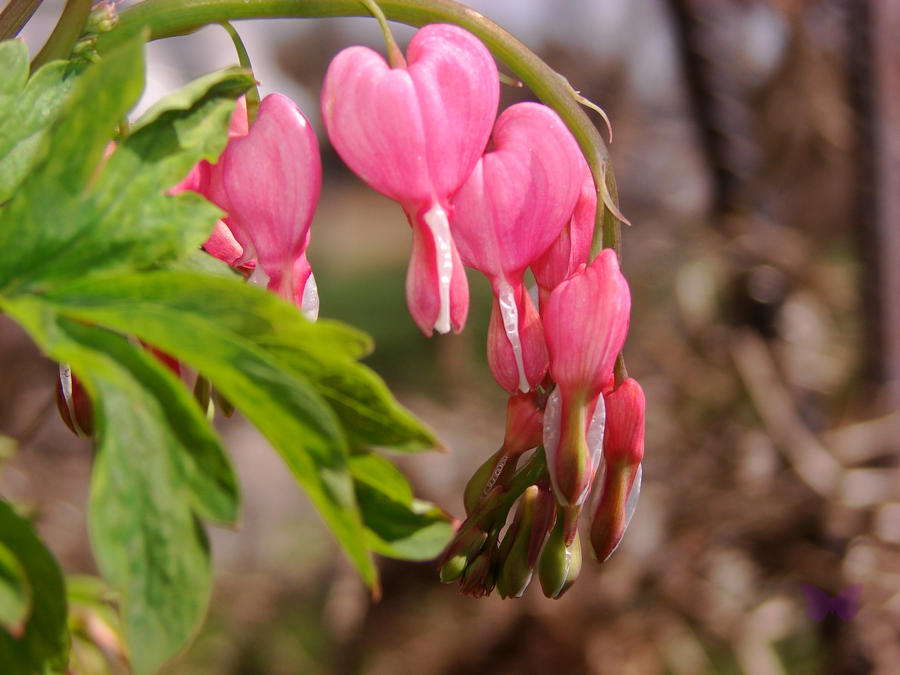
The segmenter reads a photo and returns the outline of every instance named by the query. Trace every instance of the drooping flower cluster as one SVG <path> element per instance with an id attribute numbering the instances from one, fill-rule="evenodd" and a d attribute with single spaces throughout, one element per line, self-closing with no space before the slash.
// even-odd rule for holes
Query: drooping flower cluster
<path id="1" fill-rule="evenodd" d="M 474 36 L 456 26 L 430 25 L 417 32 L 404 60 L 396 55 L 391 64 L 367 47 L 352 47 L 337 54 L 326 74 L 322 97 L 322 114 L 331 143 L 350 168 L 373 188 L 400 203 L 413 230 L 413 247 L 407 279 L 407 302 L 415 322 L 425 334 L 462 330 L 469 304 L 463 265 L 481 271 L 490 280 L 494 295 L 488 334 L 487 361 L 495 380 L 511 395 L 504 445 L 480 467 L 467 485 L 464 499 L 468 517 L 443 557 L 442 579 L 459 579 L 464 592 L 480 596 L 496 586 L 503 596 L 520 596 L 537 567 L 545 594 L 556 598 L 570 586 L 580 565 L 578 517 L 591 495 L 591 544 L 601 562 L 615 549 L 633 512 L 640 484 L 644 415 L 643 393 L 633 378 L 618 382 L 612 375 L 629 327 L 630 293 L 612 249 L 589 261 L 598 189 L 574 138 L 553 110 L 536 103 L 513 104 L 496 119 L 498 75 L 490 54 Z M 537 279 L 538 308 L 524 284 L 528 267 Z M 524 453 L 543 444 L 543 450 L 518 467 Z M 500 535 L 513 504 L 519 503 L 506 534 Z"/>
<path id="2" fill-rule="evenodd" d="M 492 56 L 477 38 L 457 26 L 437 24 L 421 28 L 411 41 L 405 59 L 397 52 L 389 65 L 378 53 L 357 45 L 339 53 L 328 68 L 322 90 L 322 116 L 329 140 L 347 165 L 367 184 L 400 204 L 412 229 L 412 248 L 406 283 L 407 304 L 415 324 L 427 335 L 463 330 L 470 300 L 464 266 L 478 270 L 490 280 L 493 296 L 487 343 L 487 362 L 496 381 L 509 395 L 504 443 L 474 474 L 463 495 L 467 517 L 442 558 L 441 579 L 460 582 L 463 592 L 483 596 L 496 586 L 503 597 L 522 595 L 536 570 L 546 596 L 559 598 L 577 577 L 582 562 L 578 526 L 582 510 L 589 513 L 591 547 L 601 563 L 615 550 L 633 513 L 640 489 L 645 403 L 641 387 L 616 366 L 628 331 L 631 297 L 615 252 L 607 248 L 590 261 L 598 189 L 576 141 L 554 110 L 537 103 L 519 103 L 498 114 L 499 78 Z M 311 222 L 321 187 L 321 166 L 315 133 L 294 102 L 274 93 L 262 100 L 255 120 L 248 119 L 246 105 L 240 100 L 231 121 L 228 144 L 217 163 L 200 162 L 171 192 L 194 190 L 225 211 L 203 248 L 296 306 L 311 320 L 318 314 L 318 295 L 306 253 Z M 61 380 L 61 411 L 78 431 L 86 400 L 68 373 Z M 528 268 L 537 282 L 536 294 L 525 288 Z"/>

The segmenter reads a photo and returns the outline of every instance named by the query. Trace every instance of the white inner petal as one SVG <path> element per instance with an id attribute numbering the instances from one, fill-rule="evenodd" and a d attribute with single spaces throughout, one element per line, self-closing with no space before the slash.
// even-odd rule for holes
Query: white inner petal
<path id="1" fill-rule="evenodd" d="M 87 435 L 81 428 L 76 417 L 75 406 L 73 396 L 73 383 L 70 365 L 62 362 L 59 366 L 59 373 L 61 388 L 64 400 L 69 416 L 70 421 L 78 436 L 86 437 Z"/>
<path id="2" fill-rule="evenodd" d="M 319 313 L 319 299 L 316 282 L 313 274 L 310 273 L 303 291 L 301 303 L 301 312 L 305 318 L 311 321 L 316 321 Z"/>
<path id="3" fill-rule="evenodd" d="M 256 266 L 248 279 L 249 283 L 264 289 L 267 288 L 270 278 L 263 270 L 261 265 L 257 262 Z"/>
<path id="4" fill-rule="evenodd" d="M 522 347 L 518 327 L 518 311 L 515 301 L 515 295 L 513 289 L 505 280 L 501 278 L 498 287 L 498 302 L 503 323 L 507 338 L 512 348 L 519 376 L 519 390 L 526 394 L 530 389 L 525 372 Z"/>
<path id="5" fill-rule="evenodd" d="M 606 414 L 604 398 L 601 394 L 598 399 L 586 436 L 587 445 L 591 456 L 591 478 L 596 474 L 602 455 Z"/>
<path id="6" fill-rule="evenodd" d="M 435 246 L 436 267 L 438 274 L 440 307 L 438 317 L 433 328 L 440 333 L 445 334 L 450 332 L 450 286 L 453 272 L 452 241 L 447 214 L 439 204 L 434 204 L 424 215 L 424 220 L 432 235 Z"/>
<path id="7" fill-rule="evenodd" d="M 548 467 L 555 467 L 561 431 L 561 398 L 559 387 L 555 387 L 549 397 L 545 407 L 543 420 L 542 439 Z M 556 481 L 555 470 L 549 471 L 554 488 L 558 494 L 559 490 Z"/>
<path id="8" fill-rule="evenodd" d="M 639 464 L 633 484 L 626 501 L 625 510 L 625 528 L 627 528 L 635 511 L 640 493 L 642 480 L 642 465 Z"/>

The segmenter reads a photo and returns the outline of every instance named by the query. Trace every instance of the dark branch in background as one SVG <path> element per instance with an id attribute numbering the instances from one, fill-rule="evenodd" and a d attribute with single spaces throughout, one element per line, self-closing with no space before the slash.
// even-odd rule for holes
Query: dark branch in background
<path id="1" fill-rule="evenodd" d="M 683 76 L 693 119 L 695 123 L 701 146 L 713 183 L 713 213 L 724 213 L 730 211 L 735 205 L 740 180 L 729 167 L 726 156 L 727 137 L 717 122 L 714 88 L 710 77 L 712 65 L 701 51 L 702 28 L 694 12 L 691 0 L 668 0 Z"/>
<path id="2" fill-rule="evenodd" d="M 11 0 L 0 14 L 0 40 L 5 40 L 15 37 L 32 16 L 43 1 L 44 0 Z"/>
<path id="3" fill-rule="evenodd" d="M 896 149 L 900 140 L 896 125 L 900 115 L 900 78 L 897 67 L 900 58 L 897 37 L 900 26 L 900 7 L 895 3 L 846 2 L 851 95 L 857 126 L 857 189 L 856 210 L 859 220 L 860 247 L 864 264 L 862 284 L 866 335 L 865 364 L 868 377 L 875 383 L 887 387 L 885 404 L 893 410 L 900 406 L 900 279 L 900 165 Z"/>

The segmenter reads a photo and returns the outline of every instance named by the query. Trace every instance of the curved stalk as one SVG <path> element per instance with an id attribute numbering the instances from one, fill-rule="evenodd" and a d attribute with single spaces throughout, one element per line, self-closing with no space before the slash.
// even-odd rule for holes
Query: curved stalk
<path id="1" fill-rule="evenodd" d="M 41 4 L 43 0 L 11 0 L 4 9 L 0 13 L 0 40 L 5 40 L 16 36 L 30 19 L 37 9 Z"/>
<path id="2" fill-rule="evenodd" d="M 519 80 L 529 87 L 541 101 L 555 109 L 576 138 L 590 166 L 600 197 L 596 221 L 595 240 L 601 243 L 619 241 L 619 219 L 623 219 L 615 201 L 615 186 L 607 148 L 600 133 L 574 96 L 568 82 L 513 36 L 474 10 L 451 0 L 379 0 L 378 5 L 388 19 L 417 26 L 435 22 L 450 22 L 467 29 L 483 41 L 493 54 L 509 68 Z M 121 12 L 117 28 L 98 37 L 96 47 L 100 53 L 128 39 L 144 26 L 150 26 L 151 40 L 187 34 L 211 23 L 249 18 L 368 16 L 360 0 L 147 0 Z M 613 216 L 605 219 L 606 211 Z"/>
<path id="3" fill-rule="evenodd" d="M 42 48 L 31 63 L 31 70 L 35 71 L 42 65 L 52 60 L 68 58 L 76 42 L 81 35 L 91 10 L 92 0 L 68 0 L 53 31 Z"/>

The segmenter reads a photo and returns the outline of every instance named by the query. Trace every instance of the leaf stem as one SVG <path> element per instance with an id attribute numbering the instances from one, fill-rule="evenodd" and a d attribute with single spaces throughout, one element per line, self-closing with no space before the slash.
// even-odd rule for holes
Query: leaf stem
<path id="1" fill-rule="evenodd" d="M 229 35 L 235 47 L 241 67 L 253 73 L 251 62 L 248 53 L 242 40 L 237 32 L 231 24 L 227 21 L 223 21 L 219 23 L 226 31 Z M 254 82 L 254 85 L 248 89 L 245 95 L 247 106 L 248 125 L 255 121 L 260 103 L 260 96 L 258 87 Z"/>
<path id="2" fill-rule="evenodd" d="M 91 10 L 92 0 L 68 0 L 54 29 L 41 49 L 31 63 L 31 70 L 34 71 L 49 61 L 68 58 L 76 42 L 81 35 Z"/>
<path id="3" fill-rule="evenodd" d="M 392 68 L 403 68 L 407 65 L 405 59 L 391 32 L 384 14 L 375 0 L 359 0 L 369 11 L 379 24 L 385 40 L 388 54 L 388 61 Z"/>
<path id="4" fill-rule="evenodd" d="M 0 40 L 5 40 L 16 36 L 33 15 L 39 6 L 42 4 L 43 0 L 10 0 L 9 4 L 0 13 Z"/>

